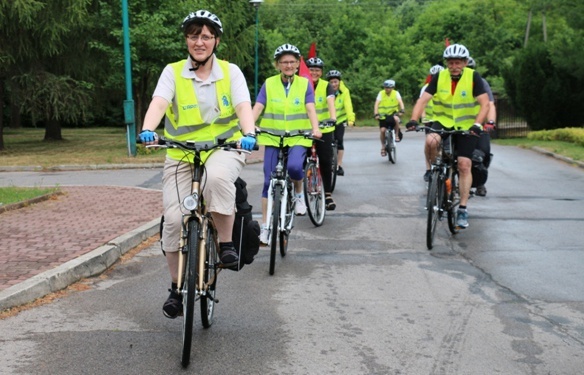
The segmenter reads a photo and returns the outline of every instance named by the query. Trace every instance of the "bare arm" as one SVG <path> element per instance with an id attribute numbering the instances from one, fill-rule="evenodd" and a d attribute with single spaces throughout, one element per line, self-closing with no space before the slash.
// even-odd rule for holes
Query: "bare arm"
<path id="1" fill-rule="evenodd" d="M 253 117 L 256 123 L 258 121 L 259 117 L 263 111 L 264 109 L 264 105 L 261 103 L 256 101 L 256 102 L 253 107 Z"/>
<path id="2" fill-rule="evenodd" d="M 476 97 L 476 99 L 480 105 L 480 109 L 475 119 L 475 123 L 482 124 L 487 116 L 487 115 L 489 111 L 490 104 L 487 92 L 482 94 Z"/>
<path id="3" fill-rule="evenodd" d="M 380 101 L 378 100 L 376 100 L 374 106 L 374 114 L 378 114 L 378 109 Z"/>
<path id="4" fill-rule="evenodd" d="M 251 103 L 246 101 L 247 102 L 242 102 L 235 107 L 235 110 L 239 120 L 243 134 L 255 133 L 255 127 L 254 114 L 252 110 Z"/>
<path id="5" fill-rule="evenodd" d="M 312 130 L 313 135 L 317 138 L 320 138 L 321 134 L 319 127 L 319 124 L 315 108 L 315 104 L 313 103 L 306 103 L 306 108 L 309 119 L 311 124 Z"/>
<path id="6" fill-rule="evenodd" d="M 424 111 L 425 107 L 432 98 L 434 96 L 426 92 L 424 92 L 417 101 L 413 109 L 411 117 L 411 120 L 418 121 Z"/>
<path id="7" fill-rule="evenodd" d="M 330 96 L 328 97 L 327 98 L 327 103 L 328 109 L 330 116 L 331 120 L 335 121 L 335 123 L 337 118 L 336 113 L 335 102 L 335 98 L 334 96 Z"/>
<path id="8" fill-rule="evenodd" d="M 142 129 L 147 130 L 155 131 L 165 114 L 166 110 L 170 104 L 167 100 L 163 98 L 158 96 L 154 96 L 149 106 L 144 119 Z"/>

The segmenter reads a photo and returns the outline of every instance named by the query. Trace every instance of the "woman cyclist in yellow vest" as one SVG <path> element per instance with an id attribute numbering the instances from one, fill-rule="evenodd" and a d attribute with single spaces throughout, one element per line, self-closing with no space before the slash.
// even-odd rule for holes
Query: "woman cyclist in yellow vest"
<path id="1" fill-rule="evenodd" d="M 445 49 L 443 56 L 446 61 L 447 69 L 434 76 L 423 94 L 418 100 L 413 110 L 411 119 L 406 125 L 409 130 L 417 127 L 417 121 L 426 105 L 432 98 L 433 102 L 433 128 L 440 129 L 444 128 L 449 129 L 468 130 L 475 135 L 456 135 L 453 140 L 458 154 L 458 161 L 460 196 L 460 205 L 458 210 L 456 223 L 459 228 L 465 228 L 469 226 L 467 204 L 472 184 L 472 176 L 471 172 L 472 162 L 472 154 L 477 145 L 482 128 L 482 124 L 486 117 L 489 110 L 489 99 L 481 77 L 476 71 L 466 67 L 469 53 L 465 46 L 458 44 L 452 44 Z M 440 141 L 437 134 L 429 134 L 426 138 L 426 143 L 435 144 Z M 430 159 L 434 160 L 437 149 L 433 146 Z M 479 103 L 479 107 L 475 105 L 475 99 Z"/>
<path id="2" fill-rule="evenodd" d="M 285 43 L 276 49 L 274 55 L 274 66 L 280 73 L 267 79 L 261 88 L 253 108 L 253 115 L 256 121 L 264 111 L 260 124 L 260 128 L 276 132 L 304 130 L 311 131 L 316 138 L 320 138 L 322 134 L 319 128 L 318 120 L 315 108 L 314 93 L 312 86 L 306 78 L 295 75 L 299 67 L 300 52 L 297 47 Z M 295 211 L 297 215 L 303 215 L 307 212 L 304 201 L 302 181 L 304 177 L 304 161 L 306 156 L 307 148 L 311 146 L 312 140 L 300 137 L 293 137 L 285 139 L 285 146 L 289 147 L 287 164 L 288 174 L 294 182 L 295 194 Z M 264 155 L 264 181 L 262 193 L 262 223 L 260 237 L 260 242 L 267 245 L 267 196 L 271 174 L 277 163 L 279 139 L 267 134 L 259 134 L 258 143 L 265 146 Z"/>
<path id="3" fill-rule="evenodd" d="M 319 124 L 323 124 L 327 123 L 330 126 L 321 128 L 323 142 L 316 142 L 316 150 L 318 155 L 320 168 L 325 194 L 325 206 L 327 210 L 333 210 L 337 207 L 332 196 L 332 144 L 334 139 L 335 125 L 337 121 L 335 106 L 335 91 L 331 85 L 325 80 L 321 78 L 323 74 L 324 63 L 321 58 L 314 57 L 307 60 L 306 64 L 310 71 L 315 93 L 315 107 Z"/>
<path id="4" fill-rule="evenodd" d="M 430 156 L 431 150 L 427 142 L 424 145 L 425 165 L 426 169 L 423 177 L 425 182 L 429 181 L 430 172 L 431 164 Z M 431 123 L 433 118 L 433 103 L 432 98 L 427 104 L 422 113 L 422 123 Z M 422 88 L 420 94 L 420 98 L 425 91 L 428 86 L 433 76 L 444 70 L 443 66 L 439 65 L 435 65 L 430 68 L 429 75 L 424 86 Z M 430 133 L 427 130 L 426 134 Z"/>
<path id="5" fill-rule="evenodd" d="M 383 82 L 383 89 L 379 92 L 374 105 L 374 117 L 379 121 L 381 148 L 381 156 L 386 157 L 385 142 L 385 133 L 388 128 L 393 127 L 396 135 L 396 142 L 400 142 L 403 136 L 403 135 L 399 127 L 399 117 L 404 113 L 405 109 L 403 101 L 400 94 L 395 88 L 395 81 L 390 79 Z"/>
<path id="6" fill-rule="evenodd" d="M 354 126 L 355 116 L 349 89 L 343 83 L 340 70 L 332 70 L 327 73 L 326 78 L 332 86 L 335 91 L 335 105 L 337 117 L 337 123 L 334 136 L 337 142 L 338 149 L 337 158 L 337 175 L 342 176 L 344 175 L 344 171 L 342 167 L 342 163 L 344 154 L 344 134 L 346 125 Z"/>
<path id="7" fill-rule="evenodd" d="M 139 140 L 147 145 L 157 143 L 156 129 L 165 115 L 164 133 L 167 138 L 181 141 L 192 140 L 201 143 L 215 144 L 219 139 L 240 140 L 242 149 L 251 150 L 256 143 L 253 115 L 249 93 L 245 78 L 237 66 L 216 58 L 215 52 L 223 32 L 223 25 L 217 16 L 204 9 L 188 14 L 181 26 L 188 53 L 187 59 L 166 66 L 160 77 L 144 120 Z M 245 156 L 238 153 L 219 150 L 204 156 L 206 163 L 203 191 L 208 209 L 211 213 L 218 232 L 221 262 L 226 266 L 237 266 L 238 256 L 232 241 L 232 230 L 234 221 L 236 189 L 234 183 L 245 163 Z M 170 294 L 163 306 L 163 315 L 174 319 L 182 309 L 182 296 L 176 292 L 179 240 L 182 217 L 180 202 L 191 193 L 191 166 L 183 161 L 184 153 L 168 149 L 163 174 L 163 200 L 165 223 L 162 235 L 162 243 L 172 280 Z"/>

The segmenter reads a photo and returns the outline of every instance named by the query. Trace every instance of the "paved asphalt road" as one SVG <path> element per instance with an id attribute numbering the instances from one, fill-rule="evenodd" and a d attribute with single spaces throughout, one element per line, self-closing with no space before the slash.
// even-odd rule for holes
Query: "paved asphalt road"
<path id="1" fill-rule="evenodd" d="M 220 275 L 215 325 L 205 331 L 196 319 L 192 364 L 184 373 L 215 374 L 580 374 L 584 365 L 584 292 L 582 230 L 584 219 L 584 171 L 556 160 L 527 150 L 495 146 L 486 197 L 470 199 L 470 228 L 452 238 L 445 223 L 439 223 L 435 249 L 426 251 L 422 149 L 423 135 L 407 133 L 399 148 L 397 165 L 381 158 L 375 132 L 350 132 L 347 136 L 346 176 L 340 177 L 335 193 L 338 209 L 327 216 L 324 226 L 315 229 L 307 218 L 300 218 L 292 234 L 288 257 L 277 260 L 275 276 L 268 276 L 268 251 L 261 250 L 254 263 L 237 273 L 226 271 Z M 180 372 L 180 320 L 166 320 L 159 311 L 167 293 L 168 275 L 157 243 L 99 277 L 87 280 L 83 290 L 0 321 L 0 374 L 156 374 Z M 131 184 L 153 188 L 159 185 L 159 170 L 124 171 L 65 172 L 59 175 L 60 184 Z M 260 207 L 261 165 L 250 165 L 244 171 L 256 215 Z M 40 174 L 28 173 L 2 173 L 0 181 L 42 181 L 50 185 L 59 172 Z"/>

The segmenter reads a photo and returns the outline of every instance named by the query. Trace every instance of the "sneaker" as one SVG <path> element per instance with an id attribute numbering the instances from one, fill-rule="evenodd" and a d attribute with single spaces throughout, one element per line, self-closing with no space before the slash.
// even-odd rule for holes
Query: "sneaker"
<path id="1" fill-rule="evenodd" d="M 268 228 L 266 224 L 264 224 L 261 226 L 260 239 L 260 244 L 267 245 L 268 245 L 268 235 L 269 233 Z"/>
<path id="2" fill-rule="evenodd" d="M 295 199 L 295 214 L 299 216 L 301 216 L 305 215 L 307 210 L 304 199 L 304 196 L 299 196 L 297 195 Z"/>
<path id="3" fill-rule="evenodd" d="M 238 265 L 239 261 L 239 257 L 237 252 L 232 242 L 227 243 L 220 243 L 220 260 L 224 267 L 229 268 Z"/>
<path id="4" fill-rule="evenodd" d="M 344 171 L 342 167 L 340 166 L 338 166 L 337 171 L 337 175 L 340 176 L 344 176 Z"/>
<path id="5" fill-rule="evenodd" d="M 468 219 L 468 213 L 466 209 L 458 209 L 457 212 L 457 218 L 456 223 L 457 227 L 463 229 L 468 227 L 469 226 Z"/>
<path id="6" fill-rule="evenodd" d="M 476 190 L 475 194 L 478 196 L 486 196 L 487 192 L 487 190 L 485 186 L 483 185 L 477 187 Z"/>
<path id="7" fill-rule="evenodd" d="M 183 305 L 182 304 L 182 295 L 178 293 L 178 291 L 169 288 L 170 294 L 163 306 L 163 314 L 168 318 L 173 319 L 182 314 Z"/>
<path id="8" fill-rule="evenodd" d="M 424 175 L 423 178 L 425 182 L 429 182 L 430 174 L 431 176 L 431 171 L 429 170 L 427 170 Z"/>

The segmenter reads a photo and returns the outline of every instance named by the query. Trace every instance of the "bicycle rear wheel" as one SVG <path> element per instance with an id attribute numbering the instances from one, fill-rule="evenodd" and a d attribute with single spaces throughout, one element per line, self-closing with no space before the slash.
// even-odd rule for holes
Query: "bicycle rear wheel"
<path id="1" fill-rule="evenodd" d="M 394 164 L 397 162 L 397 149 L 396 144 L 393 133 L 390 132 L 391 136 L 390 146 L 390 150 L 388 153 L 388 154 L 390 158 L 390 162 Z"/>
<path id="2" fill-rule="evenodd" d="M 276 250 L 278 245 L 280 212 L 282 188 L 280 185 L 275 185 L 273 190 L 272 217 L 271 225 L 270 242 L 270 255 L 269 274 L 273 276 L 275 268 Z"/>
<path id="3" fill-rule="evenodd" d="M 393 163 L 392 160 L 392 154 L 391 145 L 392 139 L 391 134 L 392 134 L 390 130 L 386 130 L 385 133 L 385 143 L 384 147 L 389 161 Z"/>
<path id="4" fill-rule="evenodd" d="M 332 145 L 332 158 L 331 162 L 332 166 L 331 173 L 332 171 L 331 184 L 331 193 L 333 192 L 336 185 L 337 176 L 338 168 L 338 147 L 336 141 L 334 141 Z"/>
<path id="5" fill-rule="evenodd" d="M 201 296 L 200 303 L 202 322 L 203 327 L 208 328 L 213 324 L 213 321 L 215 302 L 217 275 L 217 268 L 218 258 L 215 239 L 215 232 L 213 227 L 209 224 L 206 231 L 205 256 L 206 255 L 203 281 L 207 288 L 206 293 Z"/>
<path id="6" fill-rule="evenodd" d="M 426 241 L 428 250 L 433 249 L 433 241 L 437 223 L 440 213 L 442 199 L 441 198 L 441 190 L 440 186 L 443 182 L 441 181 L 438 168 L 431 173 L 428 190 L 427 209 L 427 220 Z"/>
<path id="7" fill-rule="evenodd" d="M 452 234 L 457 234 L 459 230 L 456 224 L 456 212 L 460 203 L 459 184 L 458 171 L 454 170 L 451 175 L 450 180 L 450 186 L 451 184 L 450 192 L 447 196 L 447 201 L 448 207 L 447 211 L 448 225 L 449 229 Z"/>
<path id="8" fill-rule="evenodd" d="M 305 200 L 309 218 L 314 225 L 318 227 L 322 225 L 324 221 L 326 213 L 325 202 L 325 194 L 319 169 L 314 161 L 307 162 L 305 169 L 305 177 L 303 181 L 305 196 Z"/>
<path id="9" fill-rule="evenodd" d="M 182 357 L 181 363 L 185 368 L 189 365 L 191 352 L 192 336 L 194 313 L 194 304 L 196 296 L 197 264 L 197 251 L 199 243 L 199 223 L 194 220 L 190 220 L 187 225 L 188 229 L 185 277 L 181 291 L 183 298 L 183 334 Z"/>

